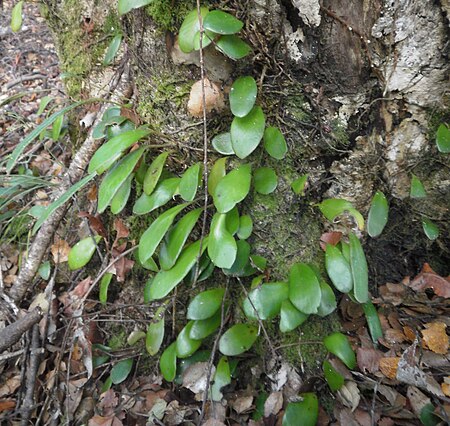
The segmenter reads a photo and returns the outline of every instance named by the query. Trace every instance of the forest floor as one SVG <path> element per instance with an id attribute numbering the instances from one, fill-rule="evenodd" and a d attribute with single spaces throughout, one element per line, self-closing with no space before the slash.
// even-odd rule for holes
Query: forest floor
<path id="1" fill-rule="evenodd" d="M 280 357 L 275 360 L 268 350 L 264 360 L 253 352 L 237 359 L 247 366 L 254 361 L 250 372 L 241 373 L 238 362 L 231 384 L 222 388 L 222 401 L 210 402 L 204 396 L 211 350 L 204 350 L 180 362 L 174 384 L 164 381 L 158 369 L 158 357 L 148 357 L 143 339 L 133 342 L 150 323 L 147 306 L 139 301 L 132 303 L 127 288 L 127 275 L 134 264 L 125 262 L 115 272 L 124 276 L 124 283 L 117 290 L 115 301 L 103 305 L 89 297 L 82 313 L 83 331 L 71 311 L 74 301 L 84 297 L 93 279 L 68 271 L 67 258 L 75 231 L 71 229 L 70 216 L 56 234 L 31 291 L 15 311 L 7 296 L 30 242 L 33 219 L 31 208 L 48 205 L 53 187 L 66 169 L 72 154 L 66 141 L 69 136 L 65 122 L 56 139 L 50 131 L 42 135 L 21 160 L 15 175 L 6 175 L 4 162 L 20 141 L 52 111 L 67 103 L 52 37 L 35 3 L 25 3 L 23 28 L 14 34 L 9 27 L 12 1 L 5 1 L 0 19 L 0 245 L 0 331 L 47 298 L 50 281 L 54 281 L 47 314 L 38 325 L 24 333 L 19 341 L 0 354 L 0 424 L 5 425 L 27 424 L 40 425 L 68 424 L 79 425 L 196 425 L 203 416 L 205 425 L 281 425 L 287 405 L 301 393 L 316 392 L 320 405 L 317 425 L 378 426 L 450 424 L 450 356 L 447 329 L 450 325 L 450 279 L 437 275 L 426 263 L 417 277 L 406 277 L 399 283 L 387 283 L 379 288 L 373 302 L 378 311 L 382 335 L 374 340 L 373 324 L 368 324 L 362 307 L 343 296 L 338 303 L 338 313 L 343 333 L 348 336 L 356 356 L 357 366 L 351 370 L 336 357 L 329 356 L 329 367 L 342 382 L 337 391 L 331 391 L 319 367 L 316 374 L 305 377 L 299 365 L 291 365 Z M 123 223 L 116 221 L 113 230 L 126 239 L 129 231 Z M 47 108 L 43 108 L 44 99 L 50 99 Z M 90 226 L 101 225 L 91 218 Z M 132 364 L 122 362 L 134 359 Z"/>

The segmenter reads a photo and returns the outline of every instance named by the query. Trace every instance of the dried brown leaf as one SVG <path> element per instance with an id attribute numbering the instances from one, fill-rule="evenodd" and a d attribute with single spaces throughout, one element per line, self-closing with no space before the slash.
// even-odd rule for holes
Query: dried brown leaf
<path id="1" fill-rule="evenodd" d="M 117 240 L 121 238 L 127 238 L 129 235 L 129 230 L 127 226 L 118 218 L 117 217 L 114 221 L 114 230 L 117 232 L 116 239 Z"/>
<path id="2" fill-rule="evenodd" d="M 391 379 L 395 379 L 396 377 L 399 361 L 400 361 L 400 357 L 388 357 L 380 359 L 379 366 L 380 371 L 388 378 Z"/>
<path id="3" fill-rule="evenodd" d="M 251 409 L 252 409 L 253 405 L 252 406 L 254 397 L 251 395 L 244 395 L 238 397 L 230 403 L 231 407 L 239 414 L 245 413 Z"/>
<path id="4" fill-rule="evenodd" d="M 446 332 L 446 324 L 442 322 L 435 322 L 431 323 L 425 324 L 426 330 L 422 330 L 423 340 L 424 347 L 429 349 L 434 352 L 440 354 L 446 354 L 448 350 L 449 346 L 449 338 Z"/>
<path id="5" fill-rule="evenodd" d="M 8 411 L 14 409 L 16 405 L 16 401 L 11 399 L 7 399 L 9 400 L 4 400 L 0 401 L 0 413 L 4 411 Z"/>
<path id="6" fill-rule="evenodd" d="M 283 396 L 282 392 L 272 392 L 267 399 L 264 405 L 264 417 L 268 417 L 273 414 L 273 415 L 277 415 L 278 413 L 281 409 L 283 405 Z"/>
<path id="7" fill-rule="evenodd" d="M 410 287 L 416 291 L 424 291 L 429 288 L 433 290 L 436 295 L 446 298 L 450 298 L 450 282 L 448 278 L 444 278 L 440 276 L 433 272 L 422 272 L 412 280 L 409 284 Z"/>
<path id="8" fill-rule="evenodd" d="M 68 256 L 70 249 L 71 249 L 69 244 L 64 240 L 59 239 L 52 245 L 50 249 L 53 257 L 54 263 L 57 264 L 65 262 L 68 260 Z"/>
<path id="9" fill-rule="evenodd" d="M 357 385 L 354 381 L 346 381 L 342 387 L 336 392 L 340 400 L 346 407 L 350 408 L 352 412 L 358 407 L 361 397 L 359 389 Z"/>
<path id="10" fill-rule="evenodd" d="M 326 244 L 330 244 L 334 246 L 339 243 L 342 237 L 342 232 L 326 232 L 321 235 L 320 240 L 320 246 L 323 251 L 327 250 L 326 249 Z"/>
<path id="11" fill-rule="evenodd" d="M 364 373 L 368 372 L 372 374 L 376 373 L 379 369 L 379 361 L 383 358 L 383 354 L 381 351 L 371 348 L 357 348 L 357 363 L 360 370 Z"/>
<path id="12" fill-rule="evenodd" d="M 221 111 L 224 107 L 224 95 L 218 85 L 217 85 L 206 78 L 204 80 L 205 104 L 206 113 L 209 113 L 214 110 L 217 111 Z M 203 114 L 203 100 L 202 81 L 198 81 L 192 86 L 187 108 L 190 115 L 197 117 L 201 117 Z"/>

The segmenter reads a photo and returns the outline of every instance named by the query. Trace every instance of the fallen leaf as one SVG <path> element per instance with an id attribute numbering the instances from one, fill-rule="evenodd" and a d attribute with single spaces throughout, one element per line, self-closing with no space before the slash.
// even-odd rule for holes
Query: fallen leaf
<path id="1" fill-rule="evenodd" d="M 423 340 L 424 347 L 429 349 L 434 352 L 440 354 L 446 354 L 448 350 L 449 346 L 449 338 L 446 332 L 446 324 L 441 322 L 436 322 L 432 323 L 425 324 L 426 330 L 422 330 Z"/>
<path id="2" fill-rule="evenodd" d="M 360 370 L 364 373 L 368 372 L 372 374 L 376 373 L 379 369 L 379 361 L 383 358 L 383 354 L 381 351 L 371 348 L 357 348 L 357 363 Z"/>
<path id="3" fill-rule="evenodd" d="M 182 385 L 196 394 L 203 393 L 207 389 L 207 384 L 208 362 L 199 362 L 191 365 L 183 372 L 182 377 Z M 214 367 L 210 377 L 214 377 L 215 369 Z"/>
<path id="4" fill-rule="evenodd" d="M 450 298 L 450 282 L 448 278 L 447 279 L 440 276 L 433 272 L 422 272 L 412 280 L 408 285 L 416 291 L 423 291 L 429 288 L 433 290 L 436 295 L 446 298 Z"/>
<path id="5" fill-rule="evenodd" d="M 106 239 L 107 239 L 107 233 L 105 228 L 101 220 L 100 215 L 95 216 L 90 214 L 86 212 L 80 212 L 77 216 L 87 218 L 90 227 L 94 233 L 100 235 Z"/>
<path id="6" fill-rule="evenodd" d="M 342 387 L 336 392 L 341 402 L 346 406 L 351 409 L 352 413 L 358 407 L 361 397 L 359 389 L 357 385 L 354 381 L 346 381 Z"/>
<path id="7" fill-rule="evenodd" d="M 326 249 L 326 244 L 330 244 L 334 246 L 339 243 L 342 237 L 342 232 L 326 232 L 321 235 L 320 240 L 320 246 L 323 251 L 327 250 Z"/>
<path id="8" fill-rule="evenodd" d="M 13 376 L 8 378 L 0 387 L 0 398 L 4 398 L 6 396 L 13 394 L 19 387 L 21 383 L 21 380 L 20 375 L 15 375 Z M 4 379 L 6 375 L 4 372 Z"/>
<path id="9" fill-rule="evenodd" d="M 412 328 L 408 326 L 404 326 L 403 328 L 403 332 L 408 341 L 413 342 L 417 337 L 416 333 Z"/>
<path id="10" fill-rule="evenodd" d="M 114 412 L 115 408 L 117 407 L 119 402 L 118 397 L 116 393 L 113 389 L 109 389 L 109 390 L 105 392 L 100 395 L 100 400 L 97 405 L 97 408 L 101 410 L 102 414 L 105 416 L 111 416 Z"/>
<path id="11" fill-rule="evenodd" d="M 116 239 L 117 240 L 121 238 L 127 238 L 129 235 L 129 230 L 123 222 L 118 218 L 117 217 L 114 221 L 114 230 L 117 232 Z"/>
<path id="12" fill-rule="evenodd" d="M 58 239 L 51 247 L 51 251 L 53 258 L 55 264 L 64 263 L 62 262 L 67 262 L 68 258 L 68 255 L 71 249 L 69 244 L 64 240 Z"/>
<path id="13" fill-rule="evenodd" d="M 282 392 L 272 392 L 268 397 L 264 405 L 264 417 L 268 417 L 271 415 L 277 415 L 278 413 L 281 409 L 283 405 L 283 396 Z"/>
<path id="14" fill-rule="evenodd" d="M 4 400 L 0 401 L 0 412 L 6 411 L 14 409 L 16 405 L 16 401 L 14 400 L 8 399 L 10 400 Z"/>
<path id="15" fill-rule="evenodd" d="M 111 416 L 105 417 L 96 415 L 89 420 L 88 425 L 89 426 L 123 426 L 123 425 L 122 421 L 115 416 Z"/>
<path id="16" fill-rule="evenodd" d="M 254 397 L 251 395 L 243 395 L 245 396 L 240 396 L 234 400 L 230 402 L 231 407 L 239 414 L 245 413 L 246 412 L 250 410 L 253 406 L 253 401 Z"/>
<path id="17" fill-rule="evenodd" d="M 223 93 L 217 85 L 206 78 L 204 80 L 204 93 L 206 114 L 214 110 L 217 111 L 221 111 L 224 107 L 224 98 Z M 192 86 L 187 108 L 190 115 L 194 117 L 201 117 L 203 114 L 203 99 L 202 80 L 198 81 Z"/>
<path id="18" fill-rule="evenodd" d="M 406 395 L 409 401 L 414 412 L 418 418 L 420 418 L 422 410 L 426 405 L 431 404 L 431 400 L 416 387 L 412 386 L 408 386 Z"/>
<path id="19" fill-rule="evenodd" d="M 444 382 L 441 384 L 441 388 L 444 394 L 448 397 L 450 397 L 450 376 L 446 376 L 448 377 L 444 377 Z"/>
<path id="20" fill-rule="evenodd" d="M 388 378 L 391 379 L 395 379 L 396 377 L 398 366 L 400 359 L 400 357 L 386 357 L 379 360 L 379 368 L 382 373 Z"/>

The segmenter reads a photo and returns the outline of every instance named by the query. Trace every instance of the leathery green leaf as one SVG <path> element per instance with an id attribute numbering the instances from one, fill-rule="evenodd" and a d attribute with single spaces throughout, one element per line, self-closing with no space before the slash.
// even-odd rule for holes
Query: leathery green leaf
<path id="1" fill-rule="evenodd" d="M 224 35 L 225 34 L 234 34 L 240 31 L 243 27 L 243 23 L 232 15 L 228 13 L 218 10 L 214 10 L 209 13 L 205 18 L 203 24 L 204 28 L 218 34 Z"/>
<path id="2" fill-rule="evenodd" d="M 195 197 L 200 182 L 201 176 L 201 167 L 200 163 L 196 163 L 187 169 L 183 175 L 180 181 L 179 186 L 179 193 L 181 197 L 186 201 L 192 201 Z"/>
<path id="3" fill-rule="evenodd" d="M 127 378 L 130 373 L 133 366 L 133 359 L 129 358 L 131 359 L 122 360 L 115 364 L 111 371 L 111 372 L 110 376 L 113 384 L 118 384 L 123 382 Z"/>
<path id="4" fill-rule="evenodd" d="M 159 253 L 159 259 L 162 269 L 169 270 L 176 262 L 187 240 L 199 218 L 202 211 L 202 209 L 198 208 L 186 214 L 177 224 L 172 227 L 165 237 Z"/>
<path id="5" fill-rule="evenodd" d="M 432 240 L 432 241 L 438 238 L 440 232 L 438 226 L 433 222 L 427 218 L 422 218 L 422 223 L 423 229 L 428 239 Z"/>
<path id="6" fill-rule="evenodd" d="M 203 238 L 202 251 L 200 254 L 200 240 L 192 244 L 188 248 L 184 249 L 176 263 L 170 270 L 158 272 L 154 278 L 150 285 L 149 294 L 151 300 L 159 299 L 164 297 L 183 280 L 195 264 L 198 256 L 201 255 L 208 245 L 208 238 Z"/>
<path id="7" fill-rule="evenodd" d="M 343 293 L 347 293 L 353 289 L 353 279 L 350 264 L 338 248 L 330 244 L 326 244 L 325 264 L 328 275 L 336 289 Z"/>
<path id="8" fill-rule="evenodd" d="M 439 152 L 444 153 L 450 153 L 450 129 L 445 124 L 441 124 L 438 129 L 436 135 L 436 142 Z"/>
<path id="9" fill-rule="evenodd" d="M 121 212 L 126 205 L 130 195 L 131 190 L 131 186 L 134 175 L 132 172 L 125 181 L 121 185 L 116 193 L 113 197 L 110 204 L 112 214 L 117 214 Z"/>
<path id="10" fill-rule="evenodd" d="M 223 155 L 230 155 L 234 154 L 234 149 L 233 151 L 231 140 L 231 136 L 229 132 L 225 132 L 227 133 L 222 133 L 215 136 L 212 140 L 212 145 L 216 151 Z"/>
<path id="11" fill-rule="evenodd" d="M 291 402 L 287 405 L 282 422 L 282 426 L 298 426 L 300 421 L 302 426 L 314 426 L 317 424 L 319 407 L 317 396 L 313 393 L 304 393 L 299 395 L 301 400 L 297 402 Z"/>
<path id="12" fill-rule="evenodd" d="M 18 32 L 21 28 L 22 24 L 22 15 L 23 1 L 21 0 L 15 4 L 12 10 L 11 17 L 11 22 L 10 26 L 12 31 L 14 32 Z"/>
<path id="13" fill-rule="evenodd" d="M 212 167 L 209 173 L 208 180 L 208 191 L 209 195 L 213 196 L 218 183 L 226 174 L 226 165 L 227 157 L 223 157 L 216 161 Z"/>
<path id="14" fill-rule="evenodd" d="M 368 233 L 371 237 L 375 237 L 381 234 L 387 222 L 388 218 L 389 207 L 387 200 L 385 196 L 381 191 L 377 191 L 372 200 L 371 205 L 368 216 L 367 225 L 367 229 Z"/>
<path id="15" fill-rule="evenodd" d="M 219 349 L 222 354 L 229 356 L 236 356 L 250 349 L 258 337 L 258 328 L 249 324 L 240 324 L 242 323 L 234 325 L 225 332 L 221 337 L 219 341 Z"/>
<path id="16" fill-rule="evenodd" d="M 148 353 L 152 356 L 156 354 L 159 350 L 162 344 L 164 336 L 164 315 L 162 314 L 160 318 L 156 321 L 150 323 L 147 330 L 146 339 L 146 349 Z M 158 312 L 154 316 L 159 317 Z"/>
<path id="17" fill-rule="evenodd" d="M 100 283 L 99 298 L 100 302 L 102 305 L 106 305 L 109 285 L 111 281 L 113 274 L 111 273 L 105 273 L 105 274 L 102 278 Z"/>
<path id="18" fill-rule="evenodd" d="M 324 375 L 327 382 L 329 386 L 332 391 L 336 391 L 340 389 L 344 385 L 345 381 L 344 377 L 336 370 L 328 360 L 324 360 L 322 368 L 323 368 Z"/>
<path id="19" fill-rule="evenodd" d="M 179 46 L 182 52 L 187 53 L 191 52 L 195 48 L 194 44 L 196 35 L 200 30 L 200 26 L 197 9 L 195 9 L 188 13 L 183 22 L 180 28 L 178 39 Z M 200 12 L 203 20 L 209 12 L 206 7 L 201 7 Z"/>
<path id="20" fill-rule="evenodd" d="M 215 331 L 220 326 L 221 320 L 221 311 L 219 308 L 212 317 L 202 320 L 195 320 L 191 328 L 189 336 L 193 339 L 197 340 L 204 339 Z"/>
<path id="21" fill-rule="evenodd" d="M 162 354 L 159 361 L 160 369 L 161 373 L 166 381 L 171 382 L 175 379 L 176 373 L 176 363 L 177 359 L 176 354 L 176 340 L 166 348 Z"/>
<path id="22" fill-rule="evenodd" d="M 368 270 L 366 258 L 359 240 L 353 233 L 349 233 L 350 253 L 350 262 L 354 286 L 354 295 L 356 300 L 361 303 L 364 303 L 368 301 Z"/>
<path id="23" fill-rule="evenodd" d="M 265 122 L 265 117 L 261 107 L 256 106 L 244 117 L 235 117 L 232 122 L 230 131 L 233 150 L 239 158 L 243 159 L 250 155 L 258 146 L 264 134 Z"/>
<path id="24" fill-rule="evenodd" d="M 290 270 L 289 283 L 289 298 L 292 303 L 297 309 L 306 314 L 316 314 L 321 301 L 321 291 L 319 282 L 313 270 L 307 265 L 303 263 L 295 263 Z"/>
<path id="25" fill-rule="evenodd" d="M 378 340 L 383 337 L 383 333 L 379 317 L 376 309 L 372 302 L 369 301 L 362 305 L 365 315 L 369 330 L 371 336 L 374 343 L 378 343 Z"/>
<path id="26" fill-rule="evenodd" d="M 337 305 L 336 298 L 334 293 L 331 287 L 324 281 L 320 281 L 321 297 L 321 301 L 317 313 L 319 316 L 324 317 L 330 314 L 336 309 Z"/>
<path id="27" fill-rule="evenodd" d="M 356 359 L 355 354 L 351 346 L 347 337 L 343 334 L 339 332 L 335 332 L 325 337 L 323 340 L 325 346 L 328 351 L 336 356 L 350 369 L 354 369 L 356 366 Z"/>
<path id="28" fill-rule="evenodd" d="M 283 135 L 279 129 L 271 126 L 266 128 L 264 132 L 264 147 L 268 154 L 272 157 L 276 159 L 280 160 L 284 158 L 287 152 L 287 146 L 286 141 Z"/>
<path id="29" fill-rule="evenodd" d="M 216 289 L 207 290 L 200 293 L 195 296 L 193 300 L 189 304 L 187 314 L 187 318 L 191 320 L 202 320 L 207 319 L 213 316 L 219 309 L 222 303 L 225 292 L 225 288 L 214 288 Z"/>
<path id="30" fill-rule="evenodd" d="M 210 228 L 208 250 L 208 254 L 211 260 L 217 267 L 226 268 L 230 268 L 233 264 L 236 258 L 237 250 L 236 242 L 233 237 L 228 231 L 226 227 L 226 215 L 224 214 L 216 213 L 213 217 Z"/>
<path id="31" fill-rule="evenodd" d="M 237 206 L 236 206 L 226 214 L 226 227 L 228 231 L 231 235 L 235 235 L 238 230 L 239 226 L 239 212 Z"/>
<path id="32" fill-rule="evenodd" d="M 230 103 L 230 107 L 233 114 L 237 117 L 245 117 L 253 108 L 256 100 L 257 92 L 257 87 L 256 82 L 253 77 L 247 76 L 243 77 L 239 77 L 233 84 L 231 88 L 229 97 Z"/>
<path id="33" fill-rule="evenodd" d="M 133 213 L 140 215 L 148 213 L 164 205 L 171 200 L 175 193 L 179 185 L 180 178 L 176 177 L 163 180 L 157 187 L 155 191 L 150 195 L 143 193 L 135 203 L 133 207 Z"/>
<path id="34" fill-rule="evenodd" d="M 96 235 L 98 236 L 93 237 L 89 236 L 89 237 L 83 239 L 73 246 L 70 251 L 68 257 L 68 263 L 69 269 L 74 270 L 79 269 L 86 265 L 91 259 L 94 253 L 97 245 L 103 237 Z"/>
<path id="35" fill-rule="evenodd" d="M 360 213 L 353 206 L 350 202 L 344 199 L 327 199 L 322 201 L 318 206 L 324 216 L 329 220 L 333 222 L 337 216 L 341 215 L 346 211 L 350 213 L 354 218 L 357 223 L 360 230 L 364 229 L 364 219 Z"/>
<path id="36" fill-rule="evenodd" d="M 192 355 L 201 346 L 202 340 L 197 340 L 190 338 L 190 331 L 193 325 L 193 321 L 189 321 L 188 323 L 182 330 L 179 334 L 176 341 L 176 354 L 178 358 L 186 358 Z"/>
<path id="37" fill-rule="evenodd" d="M 239 239 L 245 240 L 251 236 L 253 229 L 253 222 L 250 216 L 248 215 L 244 215 L 240 217 L 239 228 L 237 232 L 237 235 Z"/>
<path id="38" fill-rule="evenodd" d="M 418 177 L 414 175 L 412 175 L 411 182 L 410 193 L 410 197 L 413 198 L 425 198 L 426 196 L 426 192 L 424 187 L 422 183 Z"/>
<path id="39" fill-rule="evenodd" d="M 243 240 L 238 240 L 236 243 L 237 249 L 236 258 L 231 268 L 223 268 L 223 272 L 227 275 L 236 276 L 244 276 L 246 271 L 247 266 L 250 266 L 249 262 L 251 247 L 247 241 Z"/>
<path id="40" fill-rule="evenodd" d="M 213 195 L 214 204 L 219 213 L 226 213 L 232 209 L 235 205 L 243 200 L 249 193 L 251 181 L 251 167 L 249 164 L 245 164 L 225 175 L 225 176 L 218 182 Z"/>
<path id="41" fill-rule="evenodd" d="M 238 37 L 234 35 L 222 35 L 217 41 L 215 45 L 217 49 L 232 59 L 237 60 L 242 58 L 246 56 L 251 52 L 251 48 L 248 44 L 243 41 Z"/>
<path id="42" fill-rule="evenodd" d="M 109 45 L 104 58 L 103 63 L 104 65 L 108 65 L 112 63 L 120 47 L 122 40 L 123 37 L 121 33 L 119 33 L 114 36 Z"/>
<path id="43" fill-rule="evenodd" d="M 280 331 L 283 333 L 291 331 L 298 327 L 308 319 L 309 315 L 305 314 L 301 312 L 287 299 L 282 302 L 281 306 L 280 315 Z"/>
<path id="44" fill-rule="evenodd" d="M 145 195 L 151 195 L 157 184 L 163 170 L 167 157 L 169 153 L 168 152 L 164 152 L 159 155 L 153 161 L 147 170 L 144 179 L 143 186 Z"/>
<path id="45" fill-rule="evenodd" d="M 280 313 L 282 302 L 288 299 L 289 293 L 289 287 L 287 283 L 279 282 L 270 283 L 264 284 L 250 291 L 248 295 L 244 300 L 243 307 L 244 312 L 247 318 L 256 320 L 259 319 L 264 320 L 273 318 Z"/>
<path id="46" fill-rule="evenodd" d="M 254 173 L 253 178 L 255 189 L 258 193 L 265 195 L 272 193 L 276 188 L 278 183 L 278 179 L 276 173 L 272 168 L 266 167 L 263 167 L 256 169 Z"/>
<path id="47" fill-rule="evenodd" d="M 124 151 L 141 139 L 149 134 L 149 131 L 145 129 L 137 129 L 124 132 L 114 137 L 100 147 L 93 156 L 89 164 L 88 171 L 90 173 L 96 172 L 99 176 L 101 174 L 114 164 L 122 155 Z"/>
<path id="48" fill-rule="evenodd" d="M 139 259 L 141 263 L 145 263 L 154 253 L 157 247 L 172 224 L 177 214 L 189 204 L 184 202 L 184 204 L 178 205 L 168 210 L 156 218 L 146 231 L 142 235 L 139 244 Z"/>
<path id="49" fill-rule="evenodd" d="M 229 385 L 231 382 L 231 378 L 230 367 L 228 359 L 226 356 L 222 356 L 219 361 L 216 370 L 211 388 L 211 401 L 221 401 L 223 395 L 220 390 L 225 386 Z"/>
<path id="50" fill-rule="evenodd" d="M 139 150 L 134 151 L 126 156 L 113 168 L 106 174 L 100 185 L 98 192 L 98 212 L 101 213 L 107 208 L 114 196 L 119 190 L 119 189 L 133 171 L 144 151 L 144 148 L 137 149 Z"/>

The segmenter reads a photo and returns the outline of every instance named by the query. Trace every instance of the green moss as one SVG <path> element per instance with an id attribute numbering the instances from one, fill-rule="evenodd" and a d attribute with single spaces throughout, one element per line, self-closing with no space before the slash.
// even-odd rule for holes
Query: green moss
<path id="1" fill-rule="evenodd" d="M 335 143 L 333 145 L 334 148 L 346 148 L 349 144 L 349 138 L 346 125 L 339 119 L 334 119 L 331 124 L 332 132 L 331 134 Z"/>
<path id="2" fill-rule="evenodd" d="M 112 335 L 108 342 L 108 346 L 113 350 L 117 350 L 123 348 L 127 345 L 126 340 L 127 338 L 125 330 L 122 328 L 114 327 L 111 322 L 110 324 L 110 328 L 109 332 L 114 335 Z"/>

